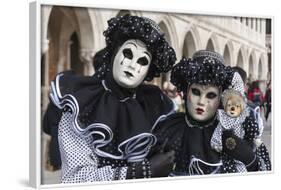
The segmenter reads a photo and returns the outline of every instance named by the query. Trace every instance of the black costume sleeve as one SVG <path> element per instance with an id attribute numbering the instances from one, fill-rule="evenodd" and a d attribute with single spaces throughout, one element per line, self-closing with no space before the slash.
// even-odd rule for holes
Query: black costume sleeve
<path id="1" fill-rule="evenodd" d="M 271 164 L 269 155 L 268 151 L 266 147 L 263 142 L 258 147 L 253 139 L 254 138 L 250 138 L 251 134 L 247 134 L 247 130 L 245 136 L 246 139 L 241 139 L 235 135 L 234 135 L 232 131 L 225 131 L 224 130 L 222 139 L 224 152 L 229 155 L 229 156 L 242 162 L 245 164 L 247 171 L 266 171 L 271 170 Z M 248 130 L 252 132 L 254 130 Z"/>
<path id="2" fill-rule="evenodd" d="M 181 125 L 183 125 L 184 113 L 176 113 L 171 115 L 161 122 L 158 123 L 152 131 L 155 136 L 156 134 L 157 140 L 158 150 L 161 146 L 161 148 L 163 151 L 167 151 L 172 150 L 173 145 L 179 143 L 178 140 L 182 135 L 184 130 L 183 131 L 184 127 Z M 164 147 L 163 145 L 164 143 Z"/>
<path id="3" fill-rule="evenodd" d="M 271 163 L 269 153 L 267 148 L 264 143 L 261 142 L 260 136 L 262 136 L 262 131 L 260 131 L 259 126 L 253 114 L 250 114 L 245 120 L 245 121 L 242 125 L 245 131 L 245 134 L 244 139 L 247 141 L 252 143 L 253 148 L 255 155 L 256 160 L 254 164 L 252 165 L 256 165 L 256 169 L 253 169 L 253 166 L 251 168 L 247 168 L 248 171 L 267 171 L 271 170 Z M 256 143 L 257 139 L 260 139 L 260 142 L 262 143 Z"/>
<path id="4" fill-rule="evenodd" d="M 258 165 L 258 171 L 270 171 L 271 169 L 271 163 L 269 153 L 264 143 L 262 143 L 258 148 L 257 146 L 256 153 L 255 151 Z"/>
<path id="5" fill-rule="evenodd" d="M 173 168 L 174 164 L 174 159 L 175 159 L 174 155 L 174 151 L 169 151 L 171 152 L 159 152 L 153 155 L 150 159 L 146 159 L 140 162 L 130 163 L 130 164 L 127 170 L 127 179 L 145 178 L 156 177 L 166 177 L 169 175 Z"/>
<path id="6" fill-rule="evenodd" d="M 55 128 L 57 132 L 58 125 L 62 115 L 62 110 L 61 110 L 55 106 L 52 102 L 51 100 L 50 102 L 45 113 L 43 120 L 43 131 L 46 133 L 50 135 L 52 135 L 52 130 Z"/>

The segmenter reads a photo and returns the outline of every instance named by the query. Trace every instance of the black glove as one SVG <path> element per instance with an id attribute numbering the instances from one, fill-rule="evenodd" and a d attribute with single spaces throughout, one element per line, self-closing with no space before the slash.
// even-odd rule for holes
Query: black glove
<path id="1" fill-rule="evenodd" d="M 156 145 L 155 145 L 151 148 L 149 153 L 147 157 L 145 157 L 149 159 L 151 158 L 156 154 L 166 152 L 168 152 L 172 149 L 167 146 L 169 140 L 167 137 L 164 141 L 160 141 L 158 140 Z"/>
<path id="2" fill-rule="evenodd" d="M 168 152 L 155 154 L 155 155 L 149 160 L 151 168 L 151 177 L 164 177 L 168 176 L 171 171 L 172 171 L 174 163 L 175 157 L 175 153 L 173 150 Z"/>
<path id="3" fill-rule="evenodd" d="M 248 171 L 252 171 L 257 170 L 257 160 L 254 152 L 252 146 L 251 148 L 251 144 L 245 140 L 242 139 L 233 134 L 233 131 L 229 130 L 225 130 L 222 135 L 223 151 L 233 158 L 242 162 L 246 165 Z"/>
<path id="4" fill-rule="evenodd" d="M 146 159 L 140 162 L 136 162 L 132 163 L 128 166 L 126 179 L 151 178 L 149 177 L 164 177 L 168 176 L 171 171 L 172 171 L 175 157 L 174 155 L 175 153 L 174 151 L 170 151 L 170 152 L 154 154 L 149 160 Z"/>

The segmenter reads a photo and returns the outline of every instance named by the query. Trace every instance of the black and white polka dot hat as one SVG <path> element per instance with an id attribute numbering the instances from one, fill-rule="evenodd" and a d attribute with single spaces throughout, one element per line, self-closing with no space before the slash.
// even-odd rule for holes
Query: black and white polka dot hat
<path id="1" fill-rule="evenodd" d="M 151 80 L 155 77 L 159 77 L 161 72 L 167 72 L 171 70 L 176 60 L 176 55 L 174 50 L 169 44 L 165 38 L 163 33 L 160 28 L 155 22 L 148 18 L 135 16 L 126 15 L 112 18 L 108 21 L 108 28 L 104 32 L 106 43 L 106 50 L 103 55 L 104 62 L 108 64 L 111 60 L 114 53 L 115 47 L 121 44 L 116 44 L 121 40 L 123 42 L 130 39 L 136 39 L 140 40 L 145 43 L 148 49 L 152 55 L 152 61 L 147 76 L 144 80 Z"/>
<path id="2" fill-rule="evenodd" d="M 191 59 L 184 58 L 177 64 L 174 67 L 171 74 L 171 82 L 176 86 L 179 91 L 186 93 L 187 89 L 191 84 L 195 83 L 203 85 L 214 85 L 219 87 L 223 90 L 228 88 L 231 84 L 234 73 L 233 69 L 229 66 L 225 66 L 223 57 L 219 54 L 215 52 L 206 50 L 199 50 L 193 54 Z"/>

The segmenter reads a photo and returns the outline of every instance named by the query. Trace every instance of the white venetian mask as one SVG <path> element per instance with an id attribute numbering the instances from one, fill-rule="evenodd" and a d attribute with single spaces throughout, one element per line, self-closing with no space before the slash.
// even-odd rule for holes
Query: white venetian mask
<path id="1" fill-rule="evenodd" d="M 187 98 L 186 103 L 187 109 L 191 117 L 195 120 L 202 122 L 206 121 L 210 119 L 215 115 L 218 108 L 220 102 L 219 95 L 219 88 L 214 86 L 202 85 L 196 84 L 192 84 L 188 90 L 187 93 Z"/>
<path id="2" fill-rule="evenodd" d="M 118 51 L 114 59 L 113 66 L 113 77 L 116 82 L 121 86 L 125 88 L 134 88 L 141 84 L 146 76 L 148 72 L 152 57 L 148 50 L 147 50 L 146 46 L 142 41 L 134 39 L 130 39 L 123 43 L 123 44 Z"/>

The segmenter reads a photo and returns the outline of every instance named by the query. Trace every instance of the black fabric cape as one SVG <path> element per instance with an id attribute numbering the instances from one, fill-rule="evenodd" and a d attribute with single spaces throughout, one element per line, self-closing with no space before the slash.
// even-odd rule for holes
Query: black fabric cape
<path id="1" fill-rule="evenodd" d="M 202 128 L 188 126 L 187 122 L 186 122 L 184 113 L 177 113 L 168 117 L 165 121 L 161 122 L 154 128 L 153 132 L 156 136 L 158 140 L 158 146 L 163 146 L 163 143 L 167 143 L 165 146 L 164 151 L 174 150 L 176 154 L 175 167 L 174 174 L 179 175 L 188 175 L 205 174 L 209 174 L 217 170 L 221 162 L 221 158 L 219 154 L 211 148 L 210 143 L 211 138 L 214 130 L 218 123 L 217 119 L 209 126 Z M 209 164 L 204 164 L 204 162 L 207 163 Z"/>
<path id="2" fill-rule="evenodd" d="M 149 153 L 149 147 L 153 146 L 156 142 L 156 138 L 151 132 L 152 127 L 163 118 L 172 113 L 174 107 L 172 101 L 166 96 L 162 92 L 158 87 L 150 85 L 141 85 L 136 89 L 132 89 L 128 90 L 120 87 L 109 74 L 102 80 L 94 76 L 80 76 L 67 72 L 58 75 L 55 81 L 52 82 L 51 98 L 56 105 L 62 109 L 66 108 L 78 116 L 73 120 L 78 122 L 75 129 L 79 135 L 86 136 L 93 135 L 93 148 L 99 156 L 116 160 L 139 161 L 143 159 Z"/>
<path id="3" fill-rule="evenodd" d="M 43 126 L 43 132 L 51 136 L 50 143 L 48 147 L 48 157 L 47 159 L 51 166 L 53 166 L 54 170 L 60 169 L 61 167 L 61 161 L 59 148 L 58 139 L 58 126 L 62 113 L 58 108 L 53 105 L 55 104 L 50 103 L 44 115 L 42 124 Z"/>

